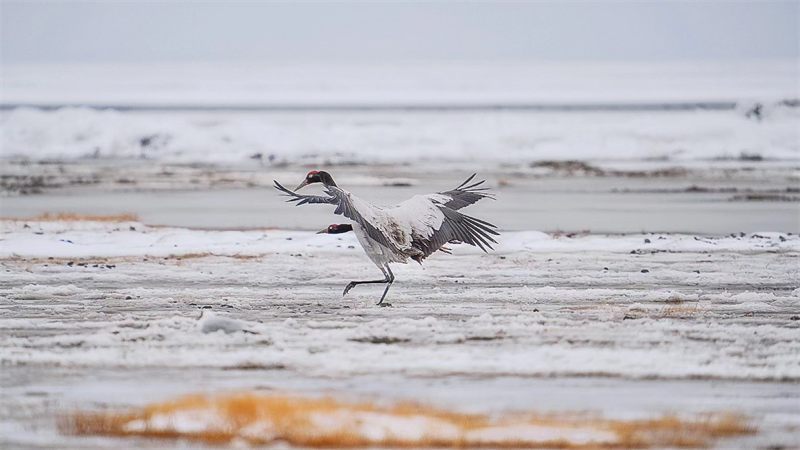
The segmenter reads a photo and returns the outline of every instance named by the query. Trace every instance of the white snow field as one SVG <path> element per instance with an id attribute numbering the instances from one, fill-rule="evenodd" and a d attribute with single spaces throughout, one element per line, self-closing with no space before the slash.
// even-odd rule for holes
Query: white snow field
<path id="1" fill-rule="evenodd" d="M 579 160 L 615 164 L 646 161 L 675 165 L 694 164 L 698 162 L 754 158 L 787 163 L 798 160 L 800 107 L 771 103 L 764 106 L 762 120 L 745 117 L 747 102 L 743 108 L 727 110 L 593 111 L 462 110 L 426 111 L 193 111 L 123 111 L 69 106 L 53 110 L 18 108 L 4 113 L 0 125 L 0 139 L 4 157 L 19 157 L 36 160 L 110 159 L 152 159 L 171 163 L 242 164 L 258 154 L 274 163 L 384 164 L 438 162 L 506 164 L 542 160 Z"/>
<path id="2" fill-rule="evenodd" d="M 315 162 L 323 160 L 352 163 L 447 161 L 502 163 L 547 159 L 618 160 L 653 160 L 679 162 L 759 156 L 768 160 L 796 161 L 798 157 L 798 68 L 795 60 L 729 62 L 599 63 L 540 62 L 356 64 L 352 65 L 254 64 L 8 64 L 3 69 L 0 130 L 3 157 L 19 156 L 30 159 L 115 158 L 145 158 L 187 163 L 239 163 L 258 153 L 280 162 Z M 755 104 L 762 104 L 760 117 L 745 115 Z"/>
<path id="3" fill-rule="evenodd" d="M 329 393 L 350 398 L 415 400 L 465 411 L 494 413 L 516 409 L 539 411 L 592 411 L 611 418 L 651 417 L 667 413 L 735 412 L 747 415 L 760 430 L 756 435 L 717 442 L 720 448 L 795 445 L 800 437 L 800 239 L 796 234 L 770 232 L 714 238 L 674 234 L 554 236 L 532 231 L 504 233 L 495 252 L 484 254 L 468 246 L 454 246 L 454 255 L 435 254 L 423 265 L 396 266 L 397 280 L 387 298 L 393 307 L 374 307 L 382 288 L 359 286 L 343 299 L 340 293 L 349 280 L 380 277 L 351 234 L 335 236 L 283 230 L 210 231 L 148 226 L 138 222 L 3 221 L 0 253 L 3 273 L 0 291 L 0 357 L 3 383 L 0 442 L 4 448 L 38 447 L 91 448 L 159 446 L 153 441 L 80 438 L 57 433 L 57 417 L 71 411 L 144 404 L 188 393 L 248 389 L 285 390 L 310 395 Z"/>
<path id="4" fill-rule="evenodd" d="M 201 442 L 78 436 L 64 432 L 63 421 L 76 413 L 120 412 L 190 394 L 262 393 L 390 404 L 409 400 L 449 411 L 498 415 L 512 411 L 598 416 L 623 420 L 736 413 L 744 416 L 758 432 L 711 441 L 716 448 L 796 449 L 800 440 L 800 111 L 797 61 L 704 63 L 529 63 L 313 65 L 183 64 L 8 64 L 0 81 L 0 449 L 98 449 L 199 447 Z M 340 185 L 377 204 L 394 204 L 416 194 L 451 189 L 476 171 L 499 198 L 472 206 L 467 213 L 496 224 L 502 233 L 495 251 L 486 254 L 465 245 L 453 245 L 453 255 L 435 254 L 423 264 L 396 265 L 387 308 L 375 307 L 384 286 L 359 286 L 342 298 L 347 282 L 381 278 L 352 235 L 317 235 L 312 232 L 343 219 L 324 207 L 293 208 L 275 193 L 272 179 L 293 187 L 311 170 L 329 170 Z M 575 445 L 608 442 L 603 430 L 527 427 L 481 428 L 472 440 L 491 443 L 528 434 Z M 215 416 L 179 413 L 125 422 L 127 430 L 162 429 L 170 420 L 195 432 L 220 425 Z M 361 414 L 364 433 L 426 432 L 431 422 Z M 336 427 L 352 418 L 327 414 L 318 421 Z M 247 431 L 269 436 L 269 426 Z"/>

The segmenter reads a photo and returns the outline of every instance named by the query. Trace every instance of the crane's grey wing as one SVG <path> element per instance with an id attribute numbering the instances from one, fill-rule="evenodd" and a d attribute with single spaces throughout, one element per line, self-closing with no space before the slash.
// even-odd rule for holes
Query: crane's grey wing
<path id="1" fill-rule="evenodd" d="M 360 199 L 355 198 L 345 191 L 335 186 L 327 186 L 326 192 L 332 197 L 332 203 L 338 205 L 334 213 L 338 215 L 342 215 L 355 222 L 362 227 L 369 237 L 380 244 L 390 249 L 398 249 L 398 245 L 389 238 L 384 231 L 380 230 L 376 225 L 380 225 L 378 216 L 374 213 L 375 207 Z"/>
<path id="2" fill-rule="evenodd" d="M 326 186 L 326 192 L 330 197 L 299 194 L 286 188 L 274 180 L 275 188 L 284 193 L 284 195 L 290 197 L 286 202 L 296 202 L 297 206 L 305 204 L 329 204 L 336 205 L 335 214 L 344 216 L 355 222 L 364 229 L 370 238 L 388 248 L 392 248 L 396 249 L 397 245 L 391 243 L 387 236 L 365 217 L 364 214 L 373 211 L 365 211 L 375 209 L 362 200 L 360 206 L 365 210 L 363 214 L 356 205 L 352 197 L 345 191 L 335 186 Z"/>
<path id="3" fill-rule="evenodd" d="M 361 212 L 354 202 L 351 196 L 345 191 L 335 186 L 326 186 L 326 192 L 329 196 L 302 195 L 286 188 L 274 180 L 275 188 L 284 193 L 284 195 L 290 197 L 286 202 L 296 202 L 297 206 L 305 204 L 329 204 L 336 205 L 336 210 L 333 212 L 338 215 L 343 215 L 355 222 L 364 229 L 370 238 L 388 248 L 397 248 L 397 246 L 392 244 L 385 234 L 378 230 L 374 224 L 364 217 L 364 213 L 370 212 L 368 211 Z M 374 209 L 370 205 L 366 205 L 366 202 L 360 201 L 364 205 L 359 205 L 363 209 Z"/>
<path id="4" fill-rule="evenodd" d="M 490 189 L 485 187 L 481 188 L 477 187 L 481 185 L 486 181 L 484 180 L 468 185 L 474 178 L 477 174 L 474 174 L 456 188 L 451 190 L 438 193 L 451 198 L 443 205 L 453 210 L 458 210 L 467 206 L 471 205 L 484 198 L 495 199 L 494 195 L 487 192 Z"/>
<path id="5" fill-rule="evenodd" d="M 478 247 L 486 253 L 486 248 L 493 249 L 491 243 L 498 243 L 492 236 L 499 236 L 495 225 L 473 217 L 463 214 L 443 205 L 436 205 L 445 217 L 440 227 L 427 237 L 415 236 L 411 245 L 423 252 L 420 261 L 438 250 L 447 243 L 454 240 Z"/>
<path id="6" fill-rule="evenodd" d="M 274 179 L 275 188 L 284 193 L 284 196 L 290 197 L 286 202 L 297 202 L 296 206 L 302 205 L 307 203 L 312 204 L 329 204 L 333 203 L 333 198 L 329 197 L 299 194 L 286 188 L 276 181 Z"/>

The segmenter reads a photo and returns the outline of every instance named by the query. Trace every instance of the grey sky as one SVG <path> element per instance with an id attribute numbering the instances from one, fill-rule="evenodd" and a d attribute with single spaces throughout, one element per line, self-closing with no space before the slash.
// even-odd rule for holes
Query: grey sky
<path id="1" fill-rule="evenodd" d="M 664 60 L 798 58 L 798 28 L 800 21 L 798 2 L 774 3 L 487 3 L 405 3 L 197 3 L 10 3 L 2 2 L 2 60 L 6 63 L 29 61 L 196 61 L 219 60 L 283 61 L 504 60 L 535 59 L 577 60 Z"/>

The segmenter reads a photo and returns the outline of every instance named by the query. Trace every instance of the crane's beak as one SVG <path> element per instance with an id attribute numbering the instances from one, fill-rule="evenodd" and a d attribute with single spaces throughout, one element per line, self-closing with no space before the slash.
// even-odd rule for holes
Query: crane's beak
<path id="1" fill-rule="evenodd" d="M 306 186 L 309 184 L 307 180 L 304 180 L 298 187 L 293 190 L 296 191 L 297 191 Z"/>
<path id="2" fill-rule="evenodd" d="M 317 232 L 316 234 L 328 234 L 328 230 L 327 228 L 323 230 Z"/>

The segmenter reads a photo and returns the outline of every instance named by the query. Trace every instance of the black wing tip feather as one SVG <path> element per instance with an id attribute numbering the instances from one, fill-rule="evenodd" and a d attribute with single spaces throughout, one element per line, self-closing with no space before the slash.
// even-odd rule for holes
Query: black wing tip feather
<path id="1" fill-rule="evenodd" d="M 452 190 L 461 191 L 467 191 L 471 190 L 484 183 L 485 183 L 485 180 L 481 180 L 468 186 L 467 186 L 477 175 L 477 173 L 474 173 L 469 177 L 457 187 Z"/>
<path id="2" fill-rule="evenodd" d="M 486 198 L 496 200 L 496 196 L 492 193 L 488 192 L 491 188 L 487 187 L 478 187 L 484 184 L 487 180 L 482 180 L 471 183 L 477 174 L 475 172 L 457 187 L 449 191 L 441 192 L 441 194 L 450 196 L 452 200 L 444 204 L 453 209 L 460 209 L 473 204 L 482 199 Z"/>
<path id="3" fill-rule="evenodd" d="M 289 203 L 304 200 L 300 196 L 293 192 L 289 190 L 273 179 L 275 184 L 275 188 L 283 193 L 282 195 L 286 197 L 291 197 L 285 202 Z M 302 203 L 298 203 L 298 205 L 300 204 Z"/>
<path id="4" fill-rule="evenodd" d="M 296 193 L 293 192 L 288 189 L 275 180 L 273 180 L 274 184 L 274 187 L 278 190 L 284 193 L 292 196 L 296 196 Z"/>
<path id="5" fill-rule="evenodd" d="M 455 190 L 459 190 L 464 186 L 470 182 L 477 174 L 478 173 L 473 173 L 470 177 L 466 179 L 463 183 L 456 188 L 455 189 Z"/>
<path id="6" fill-rule="evenodd" d="M 290 197 L 285 201 L 288 203 L 296 202 L 296 206 L 307 204 L 312 204 L 331 203 L 332 199 L 320 196 L 311 196 L 299 194 L 286 188 L 274 179 L 274 187 L 281 192 L 283 197 Z"/>
<path id="7" fill-rule="evenodd" d="M 492 230 L 495 226 L 479 219 L 459 213 L 453 209 L 445 207 L 439 207 L 445 216 L 447 226 L 449 230 L 447 240 L 453 239 L 457 239 L 467 244 L 475 246 L 488 253 L 487 249 L 494 250 L 492 243 L 497 244 L 497 241 L 490 235 L 499 235 L 498 231 Z"/>
<path id="8" fill-rule="evenodd" d="M 487 190 L 490 188 L 482 188 L 476 189 L 476 187 L 481 185 L 486 182 L 484 181 L 486 180 L 482 180 L 480 181 L 475 183 L 469 186 L 465 187 L 460 187 L 459 190 L 465 190 L 463 191 L 474 190 Z"/>

